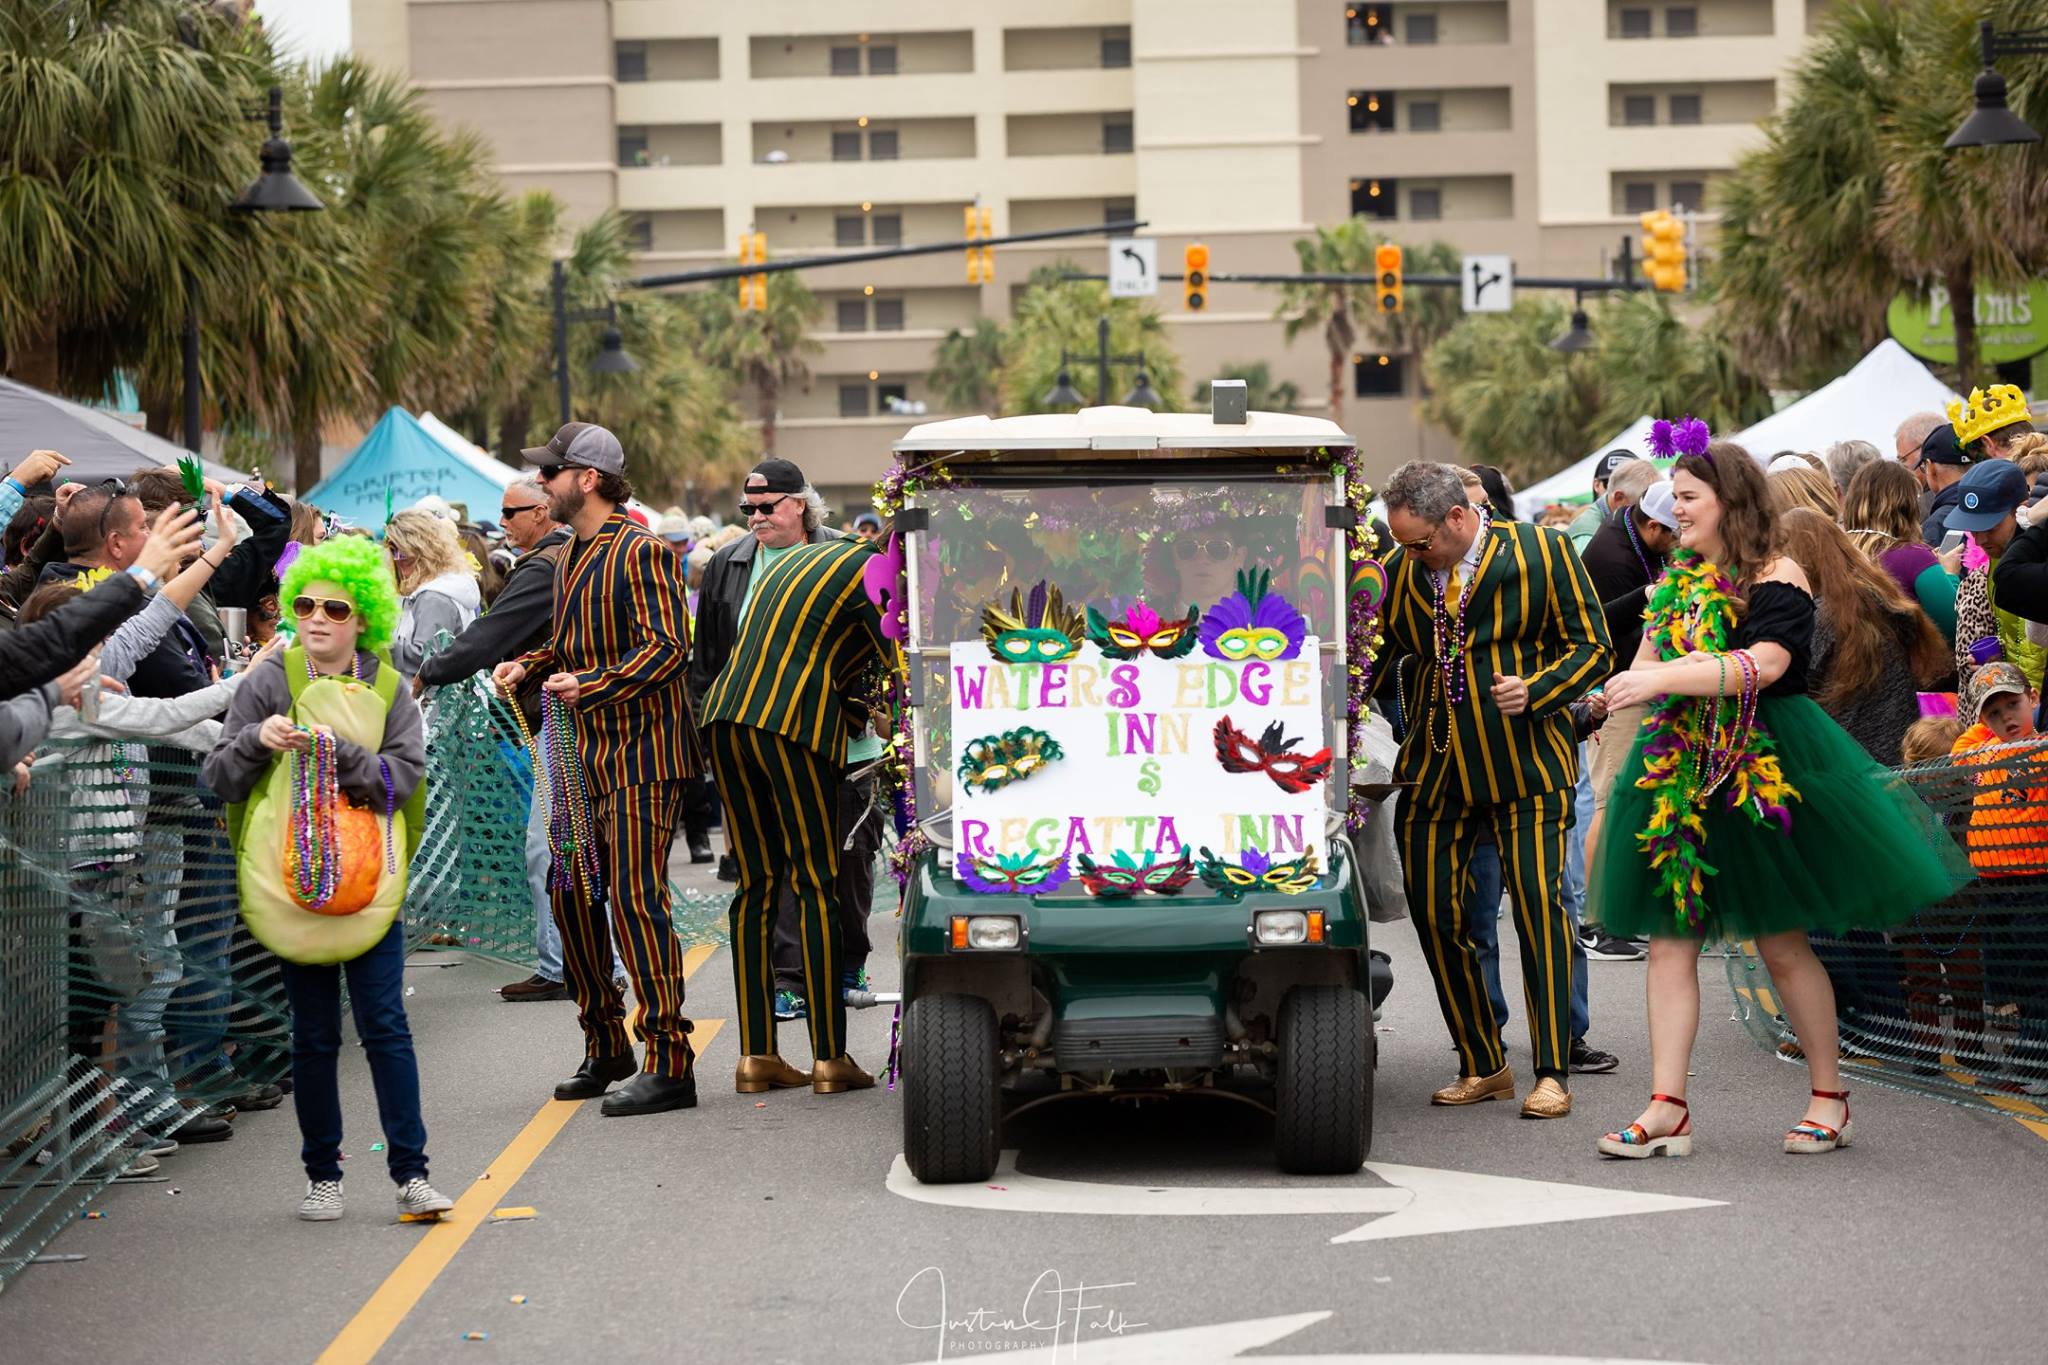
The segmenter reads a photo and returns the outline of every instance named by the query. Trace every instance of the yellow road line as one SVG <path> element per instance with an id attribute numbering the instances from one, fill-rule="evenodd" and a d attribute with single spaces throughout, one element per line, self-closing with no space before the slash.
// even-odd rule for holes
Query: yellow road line
<path id="1" fill-rule="evenodd" d="M 367 1365 L 491 1211 L 501 1206 L 518 1181 L 584 1102 L 549 1100 L 495 1159 L 485 1174 L 467 1189 L 450 1212 L 428 1230 L 318 1358 L 315 1365 Z M 697 1019 L 691 1037 L 693 1050 L 700 1054 L 721 1029 L 723 1019 Z M 712 945 L 700 945 L 686 950 L 683 967 L 685 979 L 694 974 L 717 950 Z"/>

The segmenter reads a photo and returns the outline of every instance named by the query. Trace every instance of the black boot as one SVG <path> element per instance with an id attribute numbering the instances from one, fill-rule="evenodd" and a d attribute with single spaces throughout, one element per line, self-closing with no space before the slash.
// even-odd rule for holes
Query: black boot
<path id="1" fill-rule="evenodd" d="M 605 1116 L 629 1116 L 696 1107 L 697 1099 L 694 1071 L 693 1067 L 679 1078 L 652 1072 L 640 1072 L 604 1099 L 600 1112 Z"/>
<path id="2" fill-rule="evenodd" d="M 722 882 L 735 883 L 739 880 L 739 873 L 736 855 L 730 852 L 719 858 L 716 874 L 718 880 Z"/>
<path id="3" fill-rule="evenodd" d="M 572 1077 L 558 1084 L 553 1091 L 557 1100 L 580 1100 L 603 1095 L 611 1083 L 627 1079 L 637 1073 L 636 1059 L 629 1053 L 614 1057 L 587 1057 Z"/>
<path id="4" fill-rule="evenodd" d="M 701 831 L 687 832 L 687 840 L 691 864 L 703 864 L 712 862 L 714 858 L 708 833 Z"/>

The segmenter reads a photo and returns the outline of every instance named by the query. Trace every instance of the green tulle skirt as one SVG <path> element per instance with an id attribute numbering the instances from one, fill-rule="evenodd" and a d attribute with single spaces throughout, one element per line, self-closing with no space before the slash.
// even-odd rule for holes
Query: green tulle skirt
<path id="1" fill-rule="evenodd" d="M 1703 860 L 1717 871 L 1706 879 L 1706 938 L 1740 939 L 1793 930 L 1839 931 L 1899 924 L 1923 907 L 1948 898 L 1972 878 L 1967 860 L 1927 805 L 1902 782 L 1878 764 L 1807 696 L 1760 699 L 1757 716 L 1774 737 L 1784 777 L 1801 795 L 1790 804 L 1791 832 L 1726 809 L 1716 794 L 1703 813 L 1706 837 Z M 1653 795 L 1636 785 L 1645 771 L 1642 753 L 1645 732 L 1638 735 L 1605 808 L 1590 885 L 1588 917 L 1620 937 L 1687 936 L 1635 836 L 1650 823 Z"/>

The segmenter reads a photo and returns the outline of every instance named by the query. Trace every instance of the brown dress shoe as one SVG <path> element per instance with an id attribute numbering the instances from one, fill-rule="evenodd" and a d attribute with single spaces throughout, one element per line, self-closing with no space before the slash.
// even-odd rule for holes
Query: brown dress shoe
<path id="1" fill-rule="evenodd" d="M 1525 1099 L 1521 1109 L 1521 1117 L 1525 1119 L 1548 1119 L 1565 1117 L 1571 1112 L 1572 1102 L 1570 1093 L 1560 1081 L 1553 1077 L 1543 1077 Z"/>
<path id="2" fill-rule="evenodd" d="M 1505 1067 L 1490 1076 L 1461 1076 L 1456 1082 L 1437 1091 L 1430 1097 L 1433 1105 L 1454 1106 L 1469 1105 L 1484 1101 L 1513 1098 L 1515 1083 L 1511 1068 Z"/>
<path id="3" fill-rule="evenodd" d="M 565 983 L 535 974 L 526 980 L 505 985 L 498 992 L 505 1001 L 518 1003 L 562 1000 L 568 995 Z"/>
<path id="4" fill-rule="evenodd" d="M 762 1055 L 748 1055 L 741 1058 L 736 1068 L 735 1091 L 742 1094 L 762 1093 L 772 1089 L 795 1088 L 811 1083 L 811 1077 L 793 1067 L 776 1053 Z"/>
<path id="5" fill-rule="evenodd" d="M 860 1068 L 847 1053 L 837 1057 L 818 1062 L 814 1066 L 810 1078 L 814 1094 L 831 1094 L 849 1090 L 873 1088 L 875 1082 L 874 1077 Z"/>

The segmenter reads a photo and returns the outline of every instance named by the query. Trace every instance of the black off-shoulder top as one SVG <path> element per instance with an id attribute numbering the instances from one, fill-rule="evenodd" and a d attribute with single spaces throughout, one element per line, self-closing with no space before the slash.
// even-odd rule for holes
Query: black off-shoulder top
<path id="1" fill-rule="evenodd" d="M 1751 648 L 1765 642 L 1778 644 L 1790 654 L 1790 662 L 1783 676 L 1762 691 L 1763 696 L 1779 697 L 1808 694 L 1816 606 L 1811 595 L 1796 586 L 1782 581 L 1766 581 L 1751 588 L 1746 595 L 1747 613 L 1734 629 L 1729 648 Z"/>

